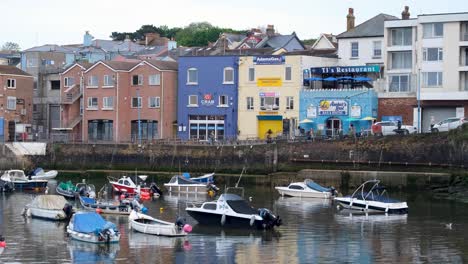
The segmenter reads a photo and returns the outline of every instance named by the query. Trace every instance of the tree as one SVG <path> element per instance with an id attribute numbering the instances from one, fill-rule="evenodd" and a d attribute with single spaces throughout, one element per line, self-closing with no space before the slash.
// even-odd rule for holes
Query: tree
<path id="1" fill-rule="evenodd" d="M 3 45 L 1 50 L 8 51 L 20 51 L 20 47 L 17 43 L 11 42 L 5 42 L 7 43 L 3 43 L 5 44 Z"/>
<path id="2" fill-rule="evenodd" d="M 302 40 L 302 43 L 305 45 L 313 45 L 316 41 L 318 39 L 304 39 L 306 40 Z"/>

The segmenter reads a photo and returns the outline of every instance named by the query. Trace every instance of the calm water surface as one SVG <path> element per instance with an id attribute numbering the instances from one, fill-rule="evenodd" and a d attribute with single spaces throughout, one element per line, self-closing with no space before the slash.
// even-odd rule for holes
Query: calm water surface
<path id="1" fill-rule="evenodd" d="M 334 204 L 325 200 L 289 198 L 281 198 L 274 189 L 256 186 L 245 189 L 245 197 L 252 197 L 252 204 L 256 207 L 268 207 L 282 217 L 284 225 L 273 231 L 258 231 L 227 229 L 215 227 L 198 226 L 184 211 L 187 202 L 207 200 L 208 196 L 166 195 L 161 198 L 145 203 L 150 215 L 173 222 L 178 214 L 184 216 L 190 224 L 194 225 L 193 232 L 185 238 L 169 238 L 145 235 L 129 230 L 127 216 L 105 216 L 106 219 L 117 224 L 122 234 L 120 244 L 109 246 L 99 246 L 70 240 L 66 233 L 66 223 L 57 223 L 35 219 L 25 219 L 21 214 L 23 207 L 35 197 L 35 193 L 16 193 L 0 196 L 0 232 L 6 237 L 7 247 L 0 255 L 0 262 L 7 263 L 196 263 L 457 263 L 468 262 L 468 231 L 465 227 L 468 223 L 468 205 L 444 200 L 435 200 L 416 192 L 402 192 L 392 193 L 394 198 L 407 200 L 410 210 L 408 216 L 360 215 L 352 215 L 337 212 Z M 104 179 L 93 182 L 98 188 L 104 184 Z M 452 229 L 446 228 L 445 223 L 452 223 Z M 53 189 L 54 182 L 50 182 Z"/>

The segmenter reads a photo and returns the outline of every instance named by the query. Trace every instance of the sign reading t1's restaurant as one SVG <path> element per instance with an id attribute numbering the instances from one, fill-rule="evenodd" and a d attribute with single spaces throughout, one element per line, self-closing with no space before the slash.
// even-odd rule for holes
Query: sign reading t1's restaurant
<path id="1" fill-rule="evenodd" d="M 321 100 L 319 105 L 319 109 L 318 113 L 320 116 L 337 115 L 348 115 L 348 104 L 346 101 L 342 100 Z"/>
<path id="2" fill-rule="evenodd" d="M 204 94 L 202 99 L 200 103 L 205 106 L 211 106 L 215 104 L 213 103 L 215 103 L 212 95 L 210 94 Z"/>
<path id="3" fill-rule="evenodd" d="M 284 64 L 285 62 L 285 56 L 254 56 L 253 59 L 253 63 L 257 65 L 277 65 Z"/>
<path id="4" fill-rule="evenodd" d="M 367 65 L 365 66 L 359 66 L 337 67 L 318 67 L 312 68 L 310 69 L 312 74 L 338 74 L 359 73 L 379 73 L 380 71 L 380 66 L 378 65 Z"/>

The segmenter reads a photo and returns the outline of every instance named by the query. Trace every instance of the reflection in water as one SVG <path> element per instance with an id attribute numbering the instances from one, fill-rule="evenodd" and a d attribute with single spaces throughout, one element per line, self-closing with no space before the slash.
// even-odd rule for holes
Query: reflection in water
<path id="1" fill-rule="evenodd" d="M 70 254 L 71 259 L 73 263 L 114 263 L 118 252 L 120 248 L 119 244 L 94 244 L 71 240 L 68 244 L 67 248 L 68 247 Z"/>

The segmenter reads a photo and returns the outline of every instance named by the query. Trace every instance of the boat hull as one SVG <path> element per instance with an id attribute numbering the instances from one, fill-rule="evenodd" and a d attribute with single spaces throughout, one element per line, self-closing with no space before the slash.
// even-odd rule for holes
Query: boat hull
<path id="1" fill-rule="evenodd" d="M 130 225 L 132 229 L 138 232 L 147 234 L 163 236 L 175 237 L 178 236 L 185 236 L 188 234 L 178 229 L 176 225 L 172 224 L 170 225 L 146 224 L 140 223 L 134 220 L 130 220 Z"/>
<path id="2" fill-rule="evenodd" d="M 348 197 L 339 197 L 334 199 L 341 204 L 341 206 L 346 209 L 358 211 L 363 212 L 386 213 L 391 214 L 408 214 L 408 207 L 406 202 L 391 203 L 387 203 L 375 201 L 365 201 L 357 199 L 353 199 Z"/>
<path id="3" fill-rule="evenodd" d="M 279 193 L 280 195 L 285 196 L 295 197 L 310 198 L 315 198 L 328 199 L 332 197 L 330 192 L 325 192 L 298 190 L 289 189 L 288 187 L 275 187 L 275 188 Z"/>
<path id="4" fill-rule="evenodd" d="M 32 208 L 28 208 L 26 214 L 31 216 L 32 217 L 56 221 L 66 220 L 68 218 L 63 210 L 53 210 L 37 208 L 30 207 Z"/>
<path id="5" fill-rule="evenodd" d="M 100 237 L 99 236 L 92 233 L 82 233 L 72 230 L 69 225 L 67 228 L 67 232 L 70 236 L 73 239 L 79 241 L 90 243 L 99 244 L 114 243 L 118 243 L 120 240 L 120 234 L 111 235 L 109 241 L 105 239 L 100 239 Z"/>
<path id="6" fill-rule="evenodd" d="M 187 213 L 196 220 L 199 224 L 204 225 L 224 226 L 225 227 L 241 228 L 264 229 L 263 221 L 259 220 L 254 221 L 253 225 L 250 225 L 251 219 L 249 218 L 243 218 L 226 215 L 225 218 L 224 224 L 221 223 L 223 215 L 221 214 L 196 211 L 191 210 L 187 209 Z"/>
<path id="7" fill-rule="evenodd" d="M 61 195 L 67 198 L 74 199 L 76 194 L 76 192 L 72 191 L 63 190 L 61 187 L 60 189 L 58 185 L 56 188 L 56 192 L 60 195 Z"/>
<path id="8" fill-rule="evenodd" d="M 163 185 L 168 189 L 169 192 L 182 193 L 207 193 L 209 189 L 210 188 L 206 185 L 202 184 L 167 184 L 167 183 Z"/>
<path id="9" fill-rule="evenodd" d="M 18 191 L 25 190 L 29 190 L 44 189 L 48 186 L 47 185 L 48 182 L 44 180 L 31 180 L 26 182 L 20 181 L 22 182 L 15 181 L 13 182 L 15 190 L 20 190 Z"/>
<path id="10" fill-rule="evenodd" d="M 80 197 L 80 203 L 83 208 L 84 209 L 88 211 L 94 211 L 94 212 L 98 209 L 100 209 L 102 214 L 112 214 L 125 215 L 129 215 L 131 211 L 131 209 L 129 205 L 117 205 L 100 203 L 96 203 L 90 204 L 92 203 L 85 203 Z"/>

